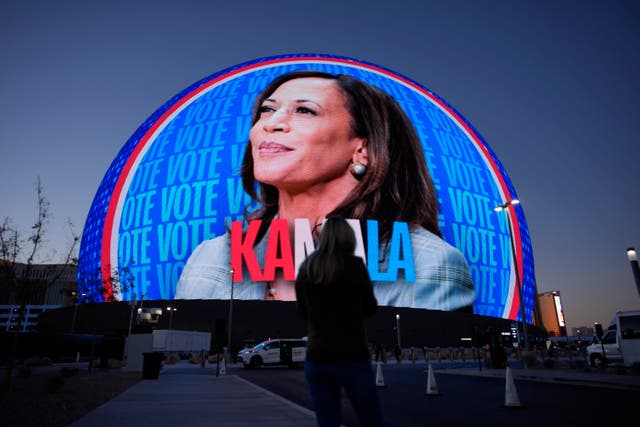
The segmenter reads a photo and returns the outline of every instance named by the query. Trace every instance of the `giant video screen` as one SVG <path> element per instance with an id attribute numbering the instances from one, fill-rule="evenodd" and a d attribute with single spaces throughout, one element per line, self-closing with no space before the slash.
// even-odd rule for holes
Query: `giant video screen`
<path id="1" fill-rule="evenodd" d="M 499 213 L 493 209 L 518 197 L 501 163 L 485 141 L 457 111 L 421 84 L 383 67 L 353 58 L 311 54 L 297 54 L 257 59 L 220 71 L 184 89 L 147 118 L 127 141 L 107 171 L 90 208 L 82 237 L 78 275 L 79 290 L 92 300 L 171 299 L 231 299 L 252 299 L 295 300 L 292 286 L 299 265 L 314 248 L 314 241 L 325 217 L 336 214 L 347 217 L 357 236 L 356 254 L 365 260 L 379 305 L 440 310 L 471 310 L 476 314 L 520 320 L 520 289 L 528 322 L 532 317 L 535 285 L 531 240 L 521 205 L 510 205 Z"/>

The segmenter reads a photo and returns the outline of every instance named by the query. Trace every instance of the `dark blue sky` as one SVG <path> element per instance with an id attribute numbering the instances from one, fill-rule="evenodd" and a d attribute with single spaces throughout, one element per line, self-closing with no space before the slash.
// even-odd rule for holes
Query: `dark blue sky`
<path id="1" fill-rule="evenodd" d="M 36 214 L 34 183 L 40 175 L 54 215 L 49 231 L 46 262 L 58 262 L 68 243 L 67 217 L 80 233 L 95 192 L 113 158 L 140 123 L 175 94 L 200 79 L 228 67 L 256 58 L 289 53 L 318 53 L 344 55 L 377 64 L 414 79 L 447 101 L 478 130 L 503 163 L 520 196 L 532 238 L 539 291 L 560 290 L 568 324 L 574 326 L 608 323 L 616 309 L 640 309 L 640 300 L 624 250 L 629 246 L 640 247 L 640 127 L 640 6 L 634 1 L 453 1 L 397 0 L 393 1 L 327 0 L 320 2 L 269 1 L 218 2 L 214 1 L 9 1 L 0 3 L 0 156 L 0 218 L 9 217 L 27 234 Z"/>

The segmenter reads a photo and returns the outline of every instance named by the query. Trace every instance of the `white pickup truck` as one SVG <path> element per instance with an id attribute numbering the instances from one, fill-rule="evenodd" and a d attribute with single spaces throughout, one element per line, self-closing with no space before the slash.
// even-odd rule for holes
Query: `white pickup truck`
<path id="1" fill-rule="evenodd" d="M 615 314 L 608 329 L 600 339 L 595 338 L 594 343 L 586 347 L 587 357 L 592 367 L 600 367 L 605 364 L 616 365 L 622 365 L 630 367 L 636 364 L 640 364 L 640 311 L 620 311 Z"/>

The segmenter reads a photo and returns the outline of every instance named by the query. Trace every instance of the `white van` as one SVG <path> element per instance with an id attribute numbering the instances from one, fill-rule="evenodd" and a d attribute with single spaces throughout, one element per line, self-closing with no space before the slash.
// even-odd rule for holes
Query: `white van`
<path id="1" fill-rule="evenodd" d="M 245 348 L 238 353 L 238 360 L 246 368 L 259 368 L 264 365 L 267 366 L 282 365 L 292 367 L 301 367 L 304 363 L 306 355 L 306 337 L 299 339 L 270 339 L 262 342 L 251 348 Z"/>
<path id="2" fill-rule="evenodd" d="M 615 314 L 608 329 L 599 340 L 597 339 L 590 345 L 586 348 L 587 356 L 592 366 L 599 367 L 605 364 L 621 364 L 625 366 L 630 367 L 636 364 L 640 364 L 640 311 L 622 311 Z"/>

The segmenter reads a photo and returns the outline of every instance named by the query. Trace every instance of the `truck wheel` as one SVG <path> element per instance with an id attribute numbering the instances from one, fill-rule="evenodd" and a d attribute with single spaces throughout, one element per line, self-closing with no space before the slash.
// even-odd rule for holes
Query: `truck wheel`
<path id="1" fill-rule="evenodd" d="M 591 366 L 595 368 L 599 368 L 603 366 L 604 362 L 602 356 L 599 354 L 592 354 L 590 358 Z"/>
<path id="2" fill-rule="evenodd" d="M 257 356 L 254 356 L 250 361 L 250 367 L 254 369 L 260 368 L 262 365 L 262 361 L 261 357 Z"/>

